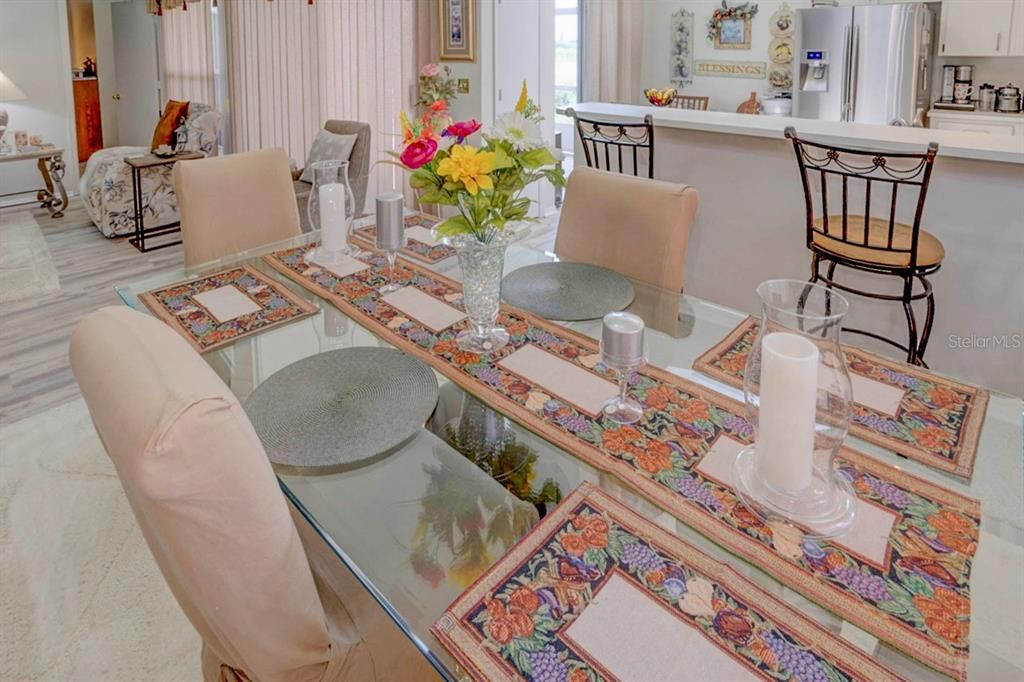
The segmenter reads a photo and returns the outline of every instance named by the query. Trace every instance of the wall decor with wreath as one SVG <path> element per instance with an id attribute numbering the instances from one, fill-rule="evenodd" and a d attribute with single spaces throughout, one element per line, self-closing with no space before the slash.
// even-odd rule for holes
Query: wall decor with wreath
<path id="1" fill-rule="evenodd" d="M 736 6 L 728 7 L 726 0 L 722 0 L 721 8 L 715 9 L 707 24 L 707 38 L 713 42 L 715 49 L 750 49 L 751 39 L 751 21 L 758 11 L 758 4 L 747 2 Z"/>

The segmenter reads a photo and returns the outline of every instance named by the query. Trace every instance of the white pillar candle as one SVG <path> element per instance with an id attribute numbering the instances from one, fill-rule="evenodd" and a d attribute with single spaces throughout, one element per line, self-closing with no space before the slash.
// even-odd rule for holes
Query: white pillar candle
<path id="1" fill-rule="evenodd" d="M 339 252 L 345 248 L 347 240 L 347 225 L 345 211 L 346 192 L 343 183 L 328 183 L 320 186 L 319 191 L 320 222 L 322 245 L 324 250 L 328 252 Z"/>
<path id="2" fill-rule="evenodd" d="M 757 440 L 756 447 L 760 454 L 761 473 L 773 488 L 784 491 L 797 491 L 808 487 L 812 481 L 819 353 L 815 344 L 801 335 L 787 332 L 774 332 L 766 335 L 762 342 L 762 356 Z"/>

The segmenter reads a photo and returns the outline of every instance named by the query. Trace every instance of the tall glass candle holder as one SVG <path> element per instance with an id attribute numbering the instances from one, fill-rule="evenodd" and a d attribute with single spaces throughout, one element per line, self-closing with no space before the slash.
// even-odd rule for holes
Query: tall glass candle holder
<path id="1" fill-rule="evenodd" d="M 388 283 L 378 289 L 382 294 L 390 293 L 402 288 L 401 284 L 395 282 L 394 275 L 397 253 L 405 243 L 404 204 L 404 196 L 397 192 L 388 192 L 380 195 L 376 198 L 376 212 L 375 216 L 376 228 L 376 245 L 377 249 L 385 252 L 388 264 Z"/>
<path id="2" fill-rule="evenodd" d="M 853 524 L 856 511 L 856 498 L 849 481 L 834 469 L 834 460 L 846 436 L 852 415 L 852 387 L 839 339 L 842 320 L 849 308 L 846 299 L 826 287 L 795 280 L 768 280 L 757 287 L 762 311 L 759 333 L 749 352 L 744 372 L 744 394 L 747 416 L 755 430 L 755 441 L 738 455 L 733 473 L 737 492 L 748 509 L 765 522 L 775 520 L 796 524 L 810 537 L 832 537 L 842 534 Z"/>
<path id="3" fill-rule="evenodd" d="M 608 367 L 616 371 L 619 387 L 618 395 L 608 400 L 603 407 L 603 414 L 614 421 L 625 424 L 633 424 L 643 417 L 643 406 L 636 400 L 628 397 L 629 376 L 646 363 L 646 349 L 644 336 L 645 324 L 641 318 L 630 313 L 614 312 L 606 315 L 603 319 L 602 337 L 600 348 L 602 363 Z"/>
<path id="4" fill-rule="evenodd" d="M 308 256 L 312 261 L 326 265 L 337 263 L 343 255 L 355 255 L 359 252 L 349 242 L 349 234 L 355 211 L 355 202 L 348 178 L 349 161 L 331 160 L 312 163 L 314 179 L 307 206 L 307 211 L 311 227 L 320 230 L 321 244 Z"/>

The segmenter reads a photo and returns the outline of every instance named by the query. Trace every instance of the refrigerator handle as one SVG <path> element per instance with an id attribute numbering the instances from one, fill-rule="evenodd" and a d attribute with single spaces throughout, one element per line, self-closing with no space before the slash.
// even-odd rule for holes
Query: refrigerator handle
<path id="1" fill-rule="evenodd" d="M 840 120 L 845 122 L 849 120 L 849 112 L 851 99 L 850 94 L 851 60 L 850 51 L 851 28 L 848 24 L 844 29 L 842 76 L 841 103 L 841 109 Z"/>
<path id="2" fill-rule="evenodd" d="M 852 46 L 850 53 L 851 62 L 850 67 L 851 80 L 849 94 L 849 120 L 854 121 L 856 114 L 856 103 L 859 74 L 860 25 L 855 25 L 853 29 Z"/>

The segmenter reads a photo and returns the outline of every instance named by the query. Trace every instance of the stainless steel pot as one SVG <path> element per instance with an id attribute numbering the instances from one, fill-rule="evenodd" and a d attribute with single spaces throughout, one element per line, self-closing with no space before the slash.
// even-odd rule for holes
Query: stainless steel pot
<path id="1" fill-rule="evenodd" d="M 1017 113 L 1021 112 L 1021 93 L 1020 88 L 1008 85 L 998 89 L 996 96 L 996 111 L 1007 113 Z"/>

